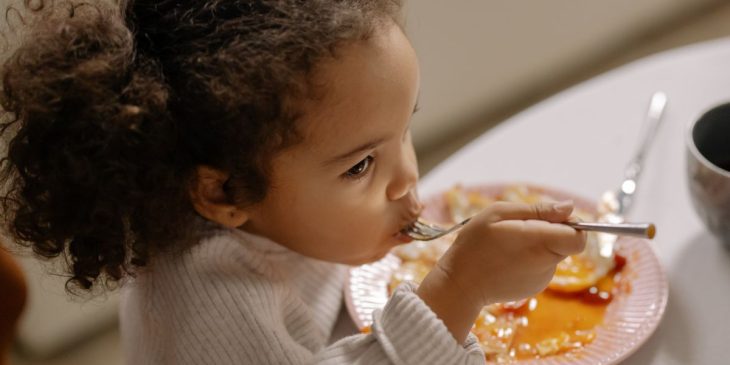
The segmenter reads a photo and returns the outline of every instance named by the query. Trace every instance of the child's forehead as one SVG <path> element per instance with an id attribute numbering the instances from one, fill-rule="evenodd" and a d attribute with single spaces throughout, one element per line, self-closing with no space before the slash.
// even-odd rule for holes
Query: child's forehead
<path id="1" fill-rule="evenodd" d="M 394 24 L 377 32 L 367 40 L 344 45 L 339 48 L 335 57 L 321 62 L 312 76 L 311 82 L 317 90 L 313 96 L 302 103 L 302 116 L 297 124 L 305 139 L 315 143 L 322 143 L 331 139 L 335 144 L 346 143 L 358 134 L 368 134 L 382 132 L 387 129 L 389 122 L 400 120 L 397 111 L 404 108 L 411 111 L 410 104 L 413 94 L 417 94 L 419 85 L 418 64 L 414 51 L 401 29 Z"/>

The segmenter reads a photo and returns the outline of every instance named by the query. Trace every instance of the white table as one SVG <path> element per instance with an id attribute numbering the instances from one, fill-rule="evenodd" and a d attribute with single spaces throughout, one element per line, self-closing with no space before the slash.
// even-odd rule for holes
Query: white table
<path id="1" fill-rule="evenodd" d="M 631 220 L 656 222 L 658 230 L 653 246 L 668 275 L 670 291 L 668 305 L 663 319 L 656 332 L 639 350 L 626 360 L 623 364 L 730 364 L 730 250 L 725 250 L 705 229 L 691 207 L 684 172 L 684 138 L 687 124 L 711 106 L 730 100 L 730 39 L 722 39 L 673 50 L 649 57 L 604 74 L 556 95 L 511 118 L 478 138 L 438 166 L 421 180 L 420 193 L 425 197 L 459 183 L 467 185 L 494 182 L 528 182 L 569 191 L 587 197 L 599 197 L 604 190 L 616 188 L 622 179 L 623 170 L 639 142 L 643 120 L 651 94 L 658 89 L 667 93 L 669 100 L 664 120 L 649 153 L 638 187 L 635 205 L 629 216 Z"/>

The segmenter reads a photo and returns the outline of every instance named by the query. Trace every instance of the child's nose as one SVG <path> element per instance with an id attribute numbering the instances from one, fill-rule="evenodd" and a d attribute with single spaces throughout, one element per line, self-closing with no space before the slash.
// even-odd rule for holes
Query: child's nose
<path id="1" fill-rule="evenodd" d="M 418 181 L 418 171 L 415 153 L 412 147 L 406 149 L 395 167 L 393 178 L 387 188 L 386 193 L 389 200 L 393 201 L 401 199 L 414 189 Z"/>

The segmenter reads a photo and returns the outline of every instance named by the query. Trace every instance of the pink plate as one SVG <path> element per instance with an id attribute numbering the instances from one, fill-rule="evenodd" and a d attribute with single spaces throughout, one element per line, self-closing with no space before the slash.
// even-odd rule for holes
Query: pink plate
<path id="1" fill-rule="evenodd" d="M 581 349 L 570 353 L 516 363 L 523 364 L 545 365 L 572 364 L 615 364 L 623 360 L 639 348 L 650 336 L 659 324 L 667 304 L 668 286 L 666 276 L 648 240 L 633 238 L 622 238 L 617 241 L 617 248 L 627 260 L 623 273 L 631 278 L 630 284 L 631 290 L 615 297 L 612 302 L 608 305 L 603 324 L 597 327 L 595 340 Z M 383 308 L 388 299 L 388 285 L 391 274 L 400 264 L 400 259 L 392 253 L 376 262 L 351 269 L 345 291 L 346 304 L 350 315 L 357 326 L 361 329 L 372 324 L 372 314 L 374 310 Z M 557 190 L 519 183 L 530 190 L 548 195 L 558 200 L 572 199 L 578 208 L 590 212 L 595 212 L 595 204 L 589 200 Z M 432 221 L 443 221 L 446 215 L 446 204 L 440 194 L 426 201 L 426 210 L 423 216 Z M 487 195 L 495 195 L 501 192 L 508 184 L 496 184 L 464 189 L 478 191 Z"/>

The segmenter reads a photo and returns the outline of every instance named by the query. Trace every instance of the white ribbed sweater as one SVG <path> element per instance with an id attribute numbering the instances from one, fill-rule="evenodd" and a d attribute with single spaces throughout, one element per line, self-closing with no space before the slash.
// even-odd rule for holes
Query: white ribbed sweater
<path id="1" fill-rule="evenodd" d="M 121 322 L 122 338 L 127 364 L 383 364 L 484 364 L 484 355 L 472 335 L 464 345 L 458 345 L 444 325 L 414 292 L 414 284 L 405 284 L 398 288 L 382 311 L 376 311 L 371 334 L 357 334 L 339 339 L 331 337 L 342 303 L 346 266 L 311 259 L 289 250 L 267 239 L 236 230 L 225 230 L 205 240 L 186 253 L 156 257 L 133 281 L 125 284 L 122 295 Z"/>

